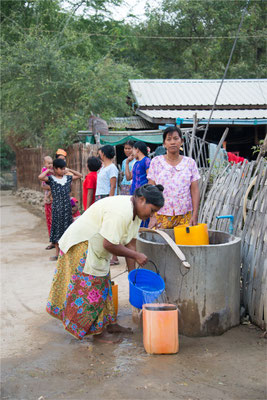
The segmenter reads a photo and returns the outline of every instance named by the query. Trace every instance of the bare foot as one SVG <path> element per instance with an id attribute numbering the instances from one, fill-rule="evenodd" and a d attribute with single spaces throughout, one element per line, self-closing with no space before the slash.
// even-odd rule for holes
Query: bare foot
<path id="1" fill-rule="evenodd" d="M 120 324 L 111 324 L 107 326 L 107 332 L 110 333 L 125 333 L 132 334 L 133 332 L 134 331 L 130 328 L 128 328 L 118 325 Z"/>
<path id="2" fill-rule="evenodd" d="M 53 256 L 48 259 L 51 261 L 57 261 L 58 259 L 58 257 L 57 256 Z"/>
<path id="3" fill-rule="evenodd" d="M 122 342 L 122 338 L 121 338 L 117 336 L 115 337 L 111 334 L 105 331 L 106 332 L 100 333 L 102 334 L 94 335 L 93 337 L 94 341 L 95 341 L 108 344 L 117 344 Z"/>

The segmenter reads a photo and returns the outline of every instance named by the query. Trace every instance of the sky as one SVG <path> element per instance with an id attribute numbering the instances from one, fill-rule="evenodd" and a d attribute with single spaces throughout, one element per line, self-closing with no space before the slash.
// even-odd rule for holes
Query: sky
<path id="1" fill-rule="evenodd" d="M 146 3 L 156 4 L 154 0 L 147 1 L 147 2 L 143 0 L 135 0 L 133 1 L 124 1 L 124 5 L 119 7 L 114 8 L 114 12 L 112 9 L 113 18 L 117 20 L 121 20 L 126 18 L 128 14 L 132 14 L 142 20 L 145 18 L 145 9 Z"/>
<path id="2" fill-rule="evenodd" d="M 153 6 L 157 4 L 159 4 L 159 0 L 145 0 L 147 1 L 141 0 L 124 0 L 123 5 L 122 5 L 118 7 L 113 6 L 109 8 L 110 11 L 112 15 L 112 18 L 116 20 L 124 20 L 131 14 L 135 15 L 139 20 L 144 20 L 145 18 L 145 10 L 146 4 Z M 83 10 L 81 6 L 77 13 L 78 14 L 82 14 Z M 69 9 L 67 2 L 65 2 L 64 8 Z"/>

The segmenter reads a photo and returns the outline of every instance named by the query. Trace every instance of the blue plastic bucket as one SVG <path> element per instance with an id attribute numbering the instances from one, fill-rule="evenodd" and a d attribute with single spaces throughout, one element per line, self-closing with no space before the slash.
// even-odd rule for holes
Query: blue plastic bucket
<path id="1" fill-rule="evenodd" d="M 137 308 L 141 309 L 144 302 L 145 297 L 149 298 L 149 302 L 152 302 L 158 298 L 160 294 L 164 291 L 165 287 L 164 281 L 159 274 L 149 270 L 141 268 L 130 271 L 128 276 L 129 284 L 129 301 L 131 305 Z"/>

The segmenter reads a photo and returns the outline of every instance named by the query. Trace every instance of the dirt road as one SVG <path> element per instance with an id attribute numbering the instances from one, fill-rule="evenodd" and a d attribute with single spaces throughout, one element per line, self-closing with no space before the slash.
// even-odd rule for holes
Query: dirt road
<path id="1" fill-rule="evenodd" d="M 55 265 L 47 259 L 54 252 L 43 250 L 48 242 L 46 227 L 44 218 L 34 215 L 26 208 L 21 206 L 16 198 L 7 192 L 2 192 L 1 210 L 2 214 L 2 299 L 1 303 L 2 325 L 1 343 L 2 351 L 2 399 L 23 400 L 52 400 L 142 399 L 155 400 L 160 399 L 205 400 L 266 399 L 266 352 L 265 339 L 261 338 L 262 332 L 253 325 L 243 325 L 233 329 L 218 337 L 196 338 L 180 337 L 180 352 L 176 355 L 166 355 L 150 356 L 144 351 L 141 331 L 131 320 L 131 309 L 128 303 L 128 286 L 126 273 L 117 278 L 119 285 L 119 320 L 122 324 L 134 327 L 134 334 L 123 340 L 122 344 L 95 344 L 89 339 L 80 342 L 64 331 L 59 321 L 52 318 L 44 311 Z M 124 270 L 124 265 L 113 267 L 112 275 Z"/>

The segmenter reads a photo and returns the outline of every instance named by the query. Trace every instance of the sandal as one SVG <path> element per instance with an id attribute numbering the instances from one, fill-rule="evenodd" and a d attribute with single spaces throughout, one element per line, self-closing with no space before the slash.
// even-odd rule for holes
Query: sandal
<path id="1" fill-rule="evenodd" d="M 52 244 L 50 244 L 44 249 L 46 250 L 50 250 L 56 247 L 55 246 L 55 245 L 51 243 Z"/>
<path id="2" fill-rule="evenodd" d="M 110 261 L 110 265 L 112 266 L 115 265 L 119 265 L 119 261 Z"/>

